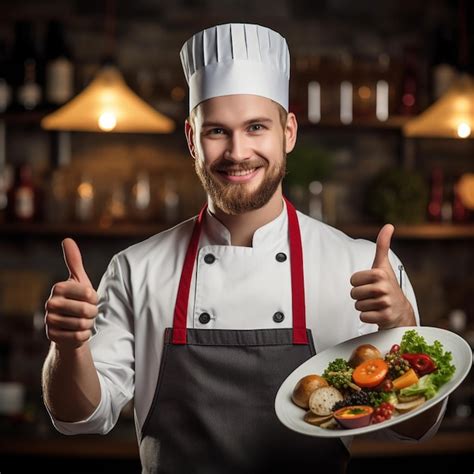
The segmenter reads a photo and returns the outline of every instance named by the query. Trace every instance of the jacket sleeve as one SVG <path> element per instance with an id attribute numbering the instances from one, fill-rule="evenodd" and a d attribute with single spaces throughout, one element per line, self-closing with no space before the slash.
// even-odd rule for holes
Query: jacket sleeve
<path id="1" fill-rule="evenodd" d="M 120 254 L 114 256 L 101 280 L 98 290 L 99 300 L 99 312 L 95 322 L 95 328 L 94 333 L 89 342 L 95 366 L 97 370 L 101 389 L 101 400 L 97 408 L 87 419 L 72 423 L 59 421 L 51 417 L 53 424 L 57 430 L 64 434 L 107 433 L 114 427 L 125 404 L 132 399 L 134 391 L 134 354 L 133 313 L 129 286 L 128 269 L 126 264 L 120 262 Z"/>

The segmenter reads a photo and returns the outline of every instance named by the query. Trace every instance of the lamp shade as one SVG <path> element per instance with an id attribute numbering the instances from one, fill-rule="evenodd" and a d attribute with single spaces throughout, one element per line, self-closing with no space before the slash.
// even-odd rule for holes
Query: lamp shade
<path id="1" fill-rule="evenodd" d="M 99 132 L 138 133 L 171 133 L 175 127 L 174 121 L 161 114 L 136 95 L 127 85 L 118 69 L 112 65 L 103 66 L 96 76 L 86 88 L 70 101 L 60 108 L 42 119 L 41 124 L 42 128 L 49 130 Z"/>
<path id="2" fill-rule="evenodd" d="M 413 137 L 450 138 L 470 138 L 474 137 L 474 80 L 466 74 L 461 76 L 448 90 L 448 91 L 433 104 L 418 116 L 408 121 L 404 126 L 403 131 L 406 136 Z"/>

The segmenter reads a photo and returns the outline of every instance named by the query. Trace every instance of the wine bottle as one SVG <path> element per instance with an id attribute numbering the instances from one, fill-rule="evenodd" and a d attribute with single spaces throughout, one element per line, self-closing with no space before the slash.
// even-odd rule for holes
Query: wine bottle
<path id="1" fill-rule="evenodd" d="M 42 88 L 40 83 L 40 79 L 42 74 L 40 58 L 36 46 L 34 35 L 34 24 L 28 20 L 18 20 L 15 24 L 15 37 L 12 56 L 12 64 L 14 95 L 14 108 L 22 110 L 32 110 L 36 109 L 40 106 L 42 99 Z"/>
<path id="2" fill-rule="evenodd" d="M 71 49 L 66 40 L 63 23 L 58 20 L 54 19 L 48 22 L 46 35 L 44 52 L 45 74 L 45 103 L 47 107 L 56 107 L 62 105 L 73 97 L 74 93 L 74 64 Z"/>
<path id="3" fill-rule="evenodd" d="M 419 80 L 419 74 L 418 59 L 416 50 L 412 47 L 406 47 L 404 54 L 404 60 L 401 85 L 399 108 L 399 113 L 402 115 L 416 115 L 419 110 L 418 96 Z"/>
<path id="4" fill-rule="evenodd" d="M 431 173 L 430 194 L 430 198 L 428 206 L 428 216 L 430 221 L 440 222 L 442 219 L 442 211 L 444 192 L 444 179 L 443 172 L 439 167 L 434 167 Z"/>
<path id="5" fill-rule="evenodd" d="M 6 45 L 5 41 L 0 37 L 0 113 L 5 112 L 8 108 L 10 104 L 12 95 L 10 82 L 9 71 L 8 57 Z M 1 165 L 1 158 L 0 160 L 0 167 Z"/>
<path id="6" fill-rule="evenodd" d="M 430 90 L 431 101 L 433 102 L 442 96 L 454 82 L 457 76 L 455 52 L 456 50 L 456 42 L 454 38 L 454 29 L 446 25 L 440 25 L 435 30 L 433 34 L 433 47 L 431 59 L 431 79 Z"/>
<path id="7" fill-rule="evenodd" d="M 33 180 L 33 172 L 31 166 L 26 162 L 16 167 L 13 183 L 7 194 L 7 215 L 10 221 L 28 222 L 40 220 L 41 202 L 40 190 L 35 184 Z"/>

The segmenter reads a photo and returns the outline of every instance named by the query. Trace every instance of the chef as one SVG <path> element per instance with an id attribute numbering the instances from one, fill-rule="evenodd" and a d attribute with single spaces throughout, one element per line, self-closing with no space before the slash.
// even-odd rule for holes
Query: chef
<path id="1" fill-rule="evenodd" d="M 80 252 L 74 241 L 66 238 L 62 244 L 70 279 L 55 284 L 46 305 L 46 332 L 52 344 L 43 369 L 44 400 L 55 427 L 64 434 L 107 433 L 114 427 L 124 405 L 133 399 L 143 473 L 234 473 L 297 472 L 297 468 L 310 468 L 325 472 L 344 472 L 349 458 L 349 442 L 336 438 L 314 438 L 290 431 L 279 422 L 273 409 L 276 392 L 287 376 L 308 358 L 342 341 L 378 330 L 420 324 L 415 297 L 407 275 L 400 279 L 401 262 L 389 247 L 394 227 L 388 224 L 381 229 L 376 243 L 351 239 L 343 233 L 296 210 L 281 192 L 287 155 L 294 148 L 297 136 L 297 120 L 288 110 L 290 61 L 287 43 L 281 35 L 263 26 L 247 24 L 223 24 L 201 31 L 184 43 L 180 58 L 189 87 L 190 113 L 184 127 L 196 172 L 208 196 L 199 215 L 114 255 L 96 293 L 83 266 Z M 438 428 L 445 407 L 437 406 L 410 420 L 378 435 L 391 439 L 421 440 L 430 437 Z"/>

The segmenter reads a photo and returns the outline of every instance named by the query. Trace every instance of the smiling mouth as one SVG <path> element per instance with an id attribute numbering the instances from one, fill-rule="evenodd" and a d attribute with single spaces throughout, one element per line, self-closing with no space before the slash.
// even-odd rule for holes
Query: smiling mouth
<path id="1" fill-rule="evenodd" d="M 245 170 L 228 170 L 230 169 L 224 170 L 217 170 L 219 173 L 230 176 L 244 176 L 249 175 L 253 173 L 261 167 L 259 167 L 261 166 Z"/>

